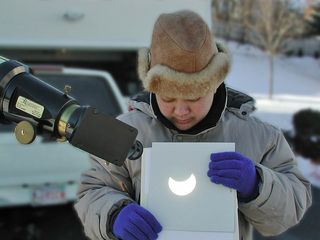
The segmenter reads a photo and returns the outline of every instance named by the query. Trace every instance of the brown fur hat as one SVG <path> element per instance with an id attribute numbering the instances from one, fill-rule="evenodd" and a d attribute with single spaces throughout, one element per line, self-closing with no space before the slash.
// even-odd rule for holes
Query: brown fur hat
<path id="1" fill-rule="evenodd" d="M 167 14 L 161 14 L 158 18 L 154 26 L 150 49 L 146 48 L 139 51 L 138 64 L 138 73 L 145 89 L 151 92 L 164 96 L 176 98 L 193 99 L 204 96 L 211 91 L 215 91 L 224 80 L 230 69 L 230 58 L 226 49 L 220 44 L 216 44 L 210 31 L 207 25 L 199 15 L 191 11 L 185 10 Z"/>

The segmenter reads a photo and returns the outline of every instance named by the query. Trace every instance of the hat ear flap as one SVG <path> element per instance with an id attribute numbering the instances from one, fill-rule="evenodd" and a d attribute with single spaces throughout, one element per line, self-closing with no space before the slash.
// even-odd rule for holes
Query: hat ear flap
<path id="1" fill-rule="evenodd" d="M 143 49 L 139 49 L 138 54 L 138 74 L 140 79 L 144 82 L 144 81 L 147 76 L 148 71 L 150 70 L 151 56 L 150 49 L 148 48 L 141 48 Z"/>

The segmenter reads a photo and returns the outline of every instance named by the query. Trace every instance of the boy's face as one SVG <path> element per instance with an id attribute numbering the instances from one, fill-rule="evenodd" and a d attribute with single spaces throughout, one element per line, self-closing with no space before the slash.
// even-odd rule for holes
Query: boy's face
<path id="1" fill-rule="evenodd" d="M 214 93 L 212 92 L 204 96 L 196 99 L 186 99 L 170 98 L 162 96 L 156 94 L 156 98 L 161 112 L 166 118 L 174 124 L 174 126 L 180 130 L 187 130 L 191 128 L 201 121 L 205 117 L 209 111 L 211 107 L 213 100 Z"/>

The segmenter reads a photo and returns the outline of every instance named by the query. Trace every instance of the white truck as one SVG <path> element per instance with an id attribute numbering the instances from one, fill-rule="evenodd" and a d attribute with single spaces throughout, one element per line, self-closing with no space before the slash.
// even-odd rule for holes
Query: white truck
<path id="1" fill-rule="evenodd" d="M 34 68 L 37 77 L 62 90 L 64 85 L 68 84 L 72 85 L 71 95 L 84 104 L 88 104 L 115 116 L 126 110 L 122 96 L 134 94 L 140 88 L 136 73 L 136 64 L 137 50 L 141 47 L 147 47 L 150 41 L 153 24 L 160 13 L 175 11 L 181 9 L 190 9 L 199 13 L 211 27 L 211 0 L 59 0 L 1 0 L 0 29 L 0 55 L 10 59 L 14 59 L 27 64 L 51 64 L 49 68 Z M 56 143 L 39 136 L 33 144 L 25 146 L 18 144 L 13 133 L 13 125 L 0 125 L 0 207 L 23 205 L 38 205 L 61 204 L 75 200 L 75 194 L 80 173 L 89 167 L 88 154 L 65 143 Z"/>

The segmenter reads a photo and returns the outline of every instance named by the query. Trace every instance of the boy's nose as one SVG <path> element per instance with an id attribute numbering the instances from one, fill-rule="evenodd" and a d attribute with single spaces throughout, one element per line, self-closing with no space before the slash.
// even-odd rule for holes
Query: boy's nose
<path id="1" fill-rule="evenodd" d="M 185 115 L 189 113 L 189 108 L 187 104 L 183 103 L 178 103 L 175 107 L 175 113 L 177 116 L 181 116 Z"/>

